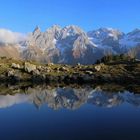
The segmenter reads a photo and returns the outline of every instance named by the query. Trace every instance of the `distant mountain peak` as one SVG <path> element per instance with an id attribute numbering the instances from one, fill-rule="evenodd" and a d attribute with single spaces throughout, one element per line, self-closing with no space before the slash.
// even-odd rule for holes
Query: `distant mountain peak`
<path id="1" fill-rule="evenodd" d="M 135 29 L 127 34 L 128 35 L 135 35 L 140 34 L 140 29 L 138 28 Z"/>
<path id="2" fill-rule="evenodd" d="M 33 32 L 33 34 L 38 33 L 42 32 L 41 31 L 40 27 L 38 26 L 36 26 Z"/>
<path id="3" fill-rule="evenodd" d="M 135 28 L 132 32 L 140 31 L 140 28 Z"/>
<path id="4" fill-rule="evenodd" d="M 55 25 L 52 26 L 45 31 L 51 31 L 49 30 L 53 31 L 57 31 L 62 29 L 61 26 L 55 24 Z"/>

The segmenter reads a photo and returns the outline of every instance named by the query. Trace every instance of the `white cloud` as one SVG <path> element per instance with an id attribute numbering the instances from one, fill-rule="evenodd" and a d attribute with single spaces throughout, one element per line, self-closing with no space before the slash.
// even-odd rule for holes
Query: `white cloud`
<path id="1" fill-rule="evenodd" d="M 8 43 L 12 44 L 19 43 L 17 42 L 25 40 L 25 38 L 26 38 L 24 34 L 19 33 L 15 32 L 10 31 L 12 30 L 4 29 L 0 29 L 0 43 L 6 44 L 6 43 L 10 44 Z"/>
<path id="2" fill-rule="evenodd" d="M 12 95 L 8 95 L 4 96 L 5 95 L 0 95 L 0 108 L 4 108 L 9 107 L 15 104 L 20 104 L 21 103 L 28 102 L 30 96 L 26 95 L 22 94 L 24 95 L 20 94 L 17 94 L 13 96 Z"/>

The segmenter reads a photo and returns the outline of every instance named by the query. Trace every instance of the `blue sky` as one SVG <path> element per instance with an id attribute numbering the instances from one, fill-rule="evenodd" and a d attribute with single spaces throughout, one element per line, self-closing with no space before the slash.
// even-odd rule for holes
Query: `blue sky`
<path id="1" fill-rule="evenodd" d="M 39 25 L 43 32 L 46 28 L 47 28 L 55 24 L 59 25 L 64 26 L 72 24 L 80 26 L 82 28 L 87 31 L 101 27 L 110 27 L 117 28 L 125 32 L 128 32 L 135 28 L 140 28 L 140 0 L 0 0 L 0 28 L 6 28 L 10 29 L 14 31 L 26 33 L 31 31 L 36 27 L 34 26 Z"/>

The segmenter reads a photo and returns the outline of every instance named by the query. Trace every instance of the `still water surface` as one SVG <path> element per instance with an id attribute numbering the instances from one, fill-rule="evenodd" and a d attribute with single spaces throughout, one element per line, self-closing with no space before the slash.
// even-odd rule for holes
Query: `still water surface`
<path id="1" fill-rule="evenodd" d="M 5 92 L 5 89 L 1 90 L 0 99 L 0 140 L 95 140 L 140 140 L 140 94 L 132 92 L 126 90 L 120 91 L 110 91 L 104 90 L 99 86 L 95 88 L 89 86 L 79 87 L 55 87 L 45 86 L 43 87 L 37 86 L 33 87 L 29 87 L 25 89 L 17 88 L 11 88 L 12 93 L 8 93 L 9 90 Z"/>

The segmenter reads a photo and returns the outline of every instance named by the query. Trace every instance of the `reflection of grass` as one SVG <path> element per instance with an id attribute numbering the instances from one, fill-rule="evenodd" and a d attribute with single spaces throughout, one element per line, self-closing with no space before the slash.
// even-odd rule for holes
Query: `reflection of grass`
<path id="1" fill-rule="evenodd" d="M 32 83 L 28 82 L 21 82 L 20 84 L 12 85 L 0 84 L 0 95 L 6 95 L 10 94 L 8 95 L 22 94 L 26 94 L 25 90 L 26 91 L 29 87 L 36 87 L 36 85 L 33 86 Z"/>
<path id="2" fill-rule="evenodd" d="M 107 84 L 97 85 L 104 91 L 113 92 L 111 93 L 116 92 L 121 92 L 125 91 L 125 87 L 126 89 L 125 85 L 123 86 L 124 85 L 120 85 L 113 83 L 111 84 Z"/>
<path id="3" fill-rule="evenodd" d="M 4 86 L 0 86 L 0 95 L 13 95 L 19 93 L 24 93 L 21 88 L 17 87 L 10 87 L 3 85 Z"/>
<path id="4" fill-rule="evenodd" d="M 128 85 L 128 89 L 127 87 L 128 90 L 137 94 L 140 94 L 140 85 L 136 85 L 132 84 L 133 85 Z"/>
<path id="5" fill-rule="evenodd" d="M 67 85 L 63 83 L 61 84 L 56 84 L 56 83 L 49 85 L 38 85 L 34 84 L 34 86 L 32 83 L 28 82 L 23 82 L 17 85 L 0 85 L 0 95 L 6 95 L 10 94 L 8 95 L 23 94 L 32 94 L 34 90 L 35 92 L 36 90 L 37 89 L 42 90 L 53 89 L 57 89 L 58 87 L 65 88 L 73 88 L 73 89 L 75 88 L 80 90 L 81 89 L 97 89 L 97 88 L 102 90 L 103 91 L 108 92 L 109 94 L 113 93 L 117 93 L 116 94 L 121 92 L 122 94 L 124 91 L 128 91 L 133 92 L 139 94 L 140 94 L 140 89 L 139 85 L 124 85 L 108 84 L 91 85 L 83 84 L 84 85 L 71 84 Z"/>

